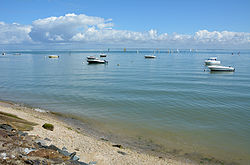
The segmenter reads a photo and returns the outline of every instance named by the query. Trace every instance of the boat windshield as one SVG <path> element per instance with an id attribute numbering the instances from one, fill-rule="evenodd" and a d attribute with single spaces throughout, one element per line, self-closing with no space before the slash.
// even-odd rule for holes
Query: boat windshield
<path id="1" fill-rule="evenodd" d="M 207 60 L 217 60 L 217 57 L 211 57 Z"/>

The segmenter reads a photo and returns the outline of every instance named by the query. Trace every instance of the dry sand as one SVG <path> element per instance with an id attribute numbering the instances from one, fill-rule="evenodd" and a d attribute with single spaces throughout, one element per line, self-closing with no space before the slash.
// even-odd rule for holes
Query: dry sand
<path id="1" fill-rule="evenodd" d="M 48 138 L 52 141 L 50 143 L 55 145 L 60 148 L 66 147 L 70 153 L 75 151 L 80 158 L 80 161 L 83 161 L 87 163 L 92 162 L 96 162 L 97 165 L 160 165 L 184 165 L 192 164 L 189 162 L 183 162 L 173 159 L 160 158 L 144 153 L 139 153 L 136 151 L 126 148 L 121 148 L 113 147 L 114 143 L 107 141 L 99 140 L 84 133 L 80 133 L 77 129 L 73 128 L 69 125 L 62 121 L 56 116 L 48 112 L 38 112 L 30 108 L 24 107 L 9 103 L 1 102 L 0 105 L 0 111 L 13 114 L 28 121 L 37 123 L 33 130 L 27 133 L 38 136 L 42 138 Z M 42 128 L 43 123 L 50 123 L 54 125 L 54 130 L 50 131 Z M 126 153 L 124 156 L 121 152 Z"/>

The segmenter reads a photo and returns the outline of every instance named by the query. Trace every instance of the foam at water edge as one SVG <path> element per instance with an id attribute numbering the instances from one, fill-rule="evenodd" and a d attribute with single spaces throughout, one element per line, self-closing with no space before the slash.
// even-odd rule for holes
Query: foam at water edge
<path id="1" fill-rule="evenodd" d="M 34 109 L 32 109 L 38 112 L 45 113 L 50 112 L 42 109 L 36 108 Z"/>

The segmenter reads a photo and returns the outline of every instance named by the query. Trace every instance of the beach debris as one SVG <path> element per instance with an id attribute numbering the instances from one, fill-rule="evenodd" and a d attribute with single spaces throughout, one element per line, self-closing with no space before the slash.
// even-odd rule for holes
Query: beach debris
<path id="1" fill-rule="evenodd" d="M 128 155 L 124 152 L 122 151 L 117 151 L 117 153 L 124 155 Z"/>
<path id="2" fill-rule="evenodd" d="M 103 137 L 99 138 L 104 141 L 109 141 L 109 140 Z"/>
<path id="3" fill-rule="evenodd" d="M 116 145 L 112 145 L 112 147 L 116 147 L 122 149 L 123 147 L 123 146 L 119 144 L 114 144 Z"/>
<path id="4" fill-rule="evenodd" d="M 43 113 L 47 113 L 50 112 L 42 109 L 36 108 L 33 110 L 39 112 Z"/>
<path id="5" fill-rule="evenodd" d="M 45 130 L 46 129 L 52 131 L 54 130 L 54 126 L 52 124 L 46 123 L 42 126 Z"/>

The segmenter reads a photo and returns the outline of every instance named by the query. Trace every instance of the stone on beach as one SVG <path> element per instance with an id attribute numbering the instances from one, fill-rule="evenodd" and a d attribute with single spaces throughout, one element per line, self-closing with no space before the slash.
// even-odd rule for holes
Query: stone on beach
<path id="1" fill-rule="evenodd" d="M 45 130 L 46 129 L 52 131 L 54 130 L 54 126 L 52 124 L 46 123 L 42 126 Z"/>

